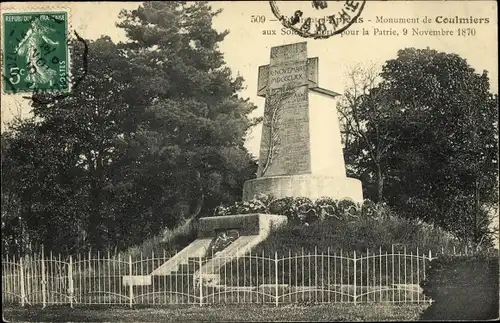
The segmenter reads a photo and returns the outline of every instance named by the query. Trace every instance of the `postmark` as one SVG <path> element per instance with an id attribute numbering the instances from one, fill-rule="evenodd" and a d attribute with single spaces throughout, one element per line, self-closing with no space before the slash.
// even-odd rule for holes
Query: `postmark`
<path id="1" fill-rule="evenodd" d="M 365 6 L 365 0 L 359 1 L 348 0 L 346 1 L 269 1 L 274 16 L 281 22 L 283 26 L 293 31 L 293 33 L 306 38 L 323 39 L 342 33 L 358 20 Z"/>
<path id="2" fill-rule="evenodd" d="M 68 13 L 64 11 L 40 11 L 36 12 L 11 12 L 2 14 L 3 42 L 3 66 L 2 70 L 3 78 L 3 93 L 13 93 L 26 92 L 36 93 L 45 92 L 68 93 L 70 89 L 69 78 L 70 72 L 68 31 Z"/>

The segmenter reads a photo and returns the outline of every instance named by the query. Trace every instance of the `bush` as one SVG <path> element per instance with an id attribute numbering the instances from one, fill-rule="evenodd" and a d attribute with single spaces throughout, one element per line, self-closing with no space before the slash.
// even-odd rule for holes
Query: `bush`
<path id="1" fill-rule="evenodd" d="M 449 250 L 463 250 L 464 246 L 456 237 L 443 230 L 420 221 L 413 221 L 393 215 L 386 207 L 378 210 L 376 216 L 354 218 L 350 216 L 330 216 L 321 221 L 316 221 L 307 226 L 300 224 L 289 224 L 272 232 L 267 239 L 256 247 L 256 252 L 263 252 L 273 255 L 275 251 L 282 255 L 286 255 L 290 252 L 295 253 L 301 253 L 303 248 L 306 252 L 314 252 L 315 248 L 321 253 L 330 250 L 331 252 L 350 251 L 365 252 L 368 248 L 371 252 L 380 250 L 391 253 L 393 245 L 406 246 L 408 252 L 415 253 L 418 249 L 420 253 L 431 251 L 433 255 L 441 253 L 441 249 Z"/>
<path id="2" fill-rule="evenodd" d="M 331 217 L 337 218 L 344 217 L 358 218 L 362 213 L 362 207 L 351 200 L 334 200 L 328 197 L 324 197 L 320 198 L 315 201 L 305 197 L 299 197 L 295 198 L 291 197 L 275 199 L 271 196 L 262 195 L 249 201 L 238 202 L 229 206 L 220 206 L 214 211 L 214 216 L 219 216 L 254 213 L 263 213 L 283 215 L 288 216 L 288 223 L 293 224 L 310 224 Z M 363 214 L 369 216 L 377 215 L 376 206 L 372 201 L 366 201 L 367 205 L 372 207 L 371 211 L 367 211 Z"/>
<path id="3" fill-rule="evenodd" d="M 428 264 L 426 280 L 420 283 L 425 295 L 433 299 L 434 303 L 422 313 L 420 320 L 483 320 L 499 318 L 499 262 L 498 253 L 494 255 L 482 253 L 477 255 L 461 256 L 441 256 Z"/>

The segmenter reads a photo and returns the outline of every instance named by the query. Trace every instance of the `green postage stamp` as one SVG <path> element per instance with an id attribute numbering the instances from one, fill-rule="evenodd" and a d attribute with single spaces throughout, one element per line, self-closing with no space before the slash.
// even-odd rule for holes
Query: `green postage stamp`
<path id="1" fill-rule="evenodd" d="M 68 26 L 68 12 L 34 12 L 4 13 L 2 18 L 3 42 L 3 89 L 5 93 L 32 92 L 52 92 L 67 93 L 69 89 L 69 71 Z"/>

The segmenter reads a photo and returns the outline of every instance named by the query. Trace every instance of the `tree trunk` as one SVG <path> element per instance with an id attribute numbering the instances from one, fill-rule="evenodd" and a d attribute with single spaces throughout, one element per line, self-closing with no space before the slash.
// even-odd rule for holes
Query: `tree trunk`
<path id="1" fill-rule="evenodd" d="M 480 231 L 479 223 L 478 223 L 481 219 L 478 220 L 480 213 L 480 201 L 479 182 L 477 178 L 475 180 L 474 201 L 474 230 L 473 235 L 474 243 L 479 244 L 480 236 L 481 235 Z"/>
<path id="2" fill-rule="evenodd" d="M 90 212 L 88 222 L 88 238 L 91 249 L 102 251 L 103 249 L 103 237 L 100 228 L 103 220 L 101 215 L 102 211 L 102 199 L 103 175 L 103 168 L 102 159 L 100 153 L 96 158 L 96 164 L 94 169 L 90 173 L 91 188 L 90 195 Z"/>

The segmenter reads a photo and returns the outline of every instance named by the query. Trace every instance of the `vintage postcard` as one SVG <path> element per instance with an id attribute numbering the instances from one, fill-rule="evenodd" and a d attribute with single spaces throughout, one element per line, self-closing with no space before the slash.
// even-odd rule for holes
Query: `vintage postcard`
<path id="1" fill-rule="evenodd" d="M 0 4 L 2 192 L 2 316 L 4 321 L 141 322 L 353 321 L 490 320 L 499 318 L 498 23 L 496 1 L 344 1 L 192 1 L 98 2 L 7 2 Z"/>

